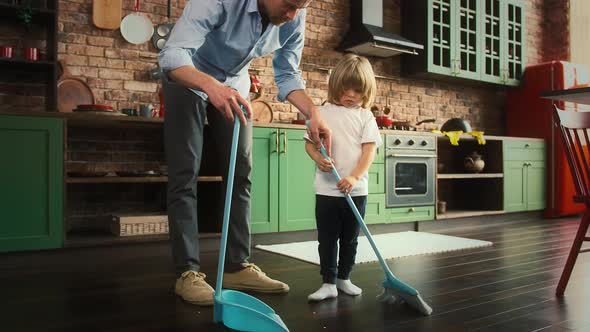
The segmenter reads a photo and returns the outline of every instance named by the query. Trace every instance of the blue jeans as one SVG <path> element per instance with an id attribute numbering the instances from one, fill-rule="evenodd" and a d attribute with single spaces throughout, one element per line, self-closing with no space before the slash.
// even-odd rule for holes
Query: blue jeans
<path id="1" fill-rule="evenodd" d="M 336 197 L 320 195 L 316 195 L 316 222 L 318 233 L 318 250 L 320 258 L 320 272 L 324 283 L 328 283 L 335 284 L 336 278 L 343 279 L 348 279 L 355 261 L 357 249 L 359 231 L 360 227 L 349 205 L 344 197 Z M 367 196 L 357 196 L 352 198 L 360 214 L 364 218 Z"/>
<path id="2" fill-rule="evenodd" d="M 206 144 L 213 144 L 220 155 L 220 166 L 219 173 L 223 176 L 225 189 L 233 127 L 233 123 L 227 121 L 207 102 L 185 87 L 164 79 L 163 86 L 163 94 L 166 112 L 164 127 L 164 143 L 168 168 L 167 207 L 171 243 L 176 273 L 180 274 L 187 270 L 200 271 L 200 266 L 197 209 L 197 178 L 202 157 L 203 133 L 206 118 L 211 130 L 213 141 Z M 231 208 L 225 268 L 227 272 L 239 271 L 250 255 L 250 202 L 252 159 L 251 149 L 252 145 L 252 125 L 250 120 L 246 126 L 241 125 L 237 157 Z"/>

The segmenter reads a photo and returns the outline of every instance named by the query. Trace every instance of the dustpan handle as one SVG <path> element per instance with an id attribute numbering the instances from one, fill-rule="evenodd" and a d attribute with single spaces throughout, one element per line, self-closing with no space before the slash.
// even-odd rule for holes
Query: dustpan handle
<path id="1" fill-rule="evenodd" d="M 362 229 L 364 233 L 375 253 L 382 268 L 387 276 L 387 280 L 395 280 L 398 287 L 403 288 L 406 293 L 415 295 L 418 294 L 417 290 L 410 286 L 406 284 L 394 276 L 383 258 L 376 245 L 369 230 L 364 221 L 352 199 L 349 193 L 345 197 L 355 216 L 359 225 Z M 331 160 L 327 154 L 323 143 L 320 143 L 320 151 L 323 157 L 327 160 Z M 342 179 L 341 178 L 334 165 L 332 163 L 332 173 L 336 178 L 338 182 Z"/>
<path id="2" fill-rule="evenodd" d="M 240 128 L 240 118 L 235 114 L 234 119 L 233 133 L 230 156 L 228 175 L 226 181 L 227 181 L 225 197 L 223 221 L 222 226 L 222 233 L 221 237 L 219 259 L 218 264 L 217 279 L 215 291 L 216 296 L 221 296 L 222 292 L 221 292 L 223 280 L 224 265 L 225 261 L 228 233 L 231 204 L 231 198 L 233 191 L 233 187 L 237 152 Z"/>

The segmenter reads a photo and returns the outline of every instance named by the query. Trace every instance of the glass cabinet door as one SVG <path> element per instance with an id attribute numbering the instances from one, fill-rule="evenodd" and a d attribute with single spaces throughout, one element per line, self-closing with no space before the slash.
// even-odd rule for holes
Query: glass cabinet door
<path id="1" fill-rule="evenodd" d="M 428 22 L 430 22 L 428 29 L 429 37 L 431 41 L 428 56 L 429 71 L 431 72 L 449 75 L 454 74 L 452 47 L 454 44 L 454 37 L 452 33 L 452 13 L 451 0 L 429 0 L 428 13 Z"/>
<path id="2" fill-rule="evenodd" d="M 483 36 L 482 69 L 481 76 L 482 80 L 491 82 L 502 83 L 503 76 L 502 72 L 504 69 L 502 64 L 501 35 L 500 25 L 501 21 L 500 9 L 501 7 L 500 0 L 485 0 L 485 7 L 482 13 Z"/>
<path id="3" fill-rule="evenodd" d="M 505 58 L 504 65 L 504 84 L 514 85 L 518 84 L 524 69 L 524 16 L 523 7 L 520 2 L 507 0 L 505 9 L 506 11 L 506 19 L 502 25 L 505 34 L 504 38 L 505 42 L 505 52 L 503 52 Z"/>
<path id="4" fill-rule="evenodd" d="M 461 0 L 457 2 L 458 6 L 456 14 L 458 24 L 455 29 L 457 36 L 458 44 L 455 48 L 455 54 L 453 63 L 456 75 L 462 77 L 479 79 L 479 60 L 478 56 L 479 52 L 479 39 L 478 13 L 481 9 L 478 6 L 478 0 Z"/>

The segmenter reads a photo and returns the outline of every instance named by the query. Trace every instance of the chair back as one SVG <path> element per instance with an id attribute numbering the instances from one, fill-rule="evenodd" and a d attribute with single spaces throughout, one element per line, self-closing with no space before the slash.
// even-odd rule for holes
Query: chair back
<path id="1" fill-rule="evenodd" d="M 575 182 L 577 196 L 574 200 L 586 203 L 587 207 L 590 203 L 590 157 L 588 151 L 590 147 L 590 112 L 563 111 L 554 105 L 554 111 L 555 119 L 561 135 L 572 176 Z"/>

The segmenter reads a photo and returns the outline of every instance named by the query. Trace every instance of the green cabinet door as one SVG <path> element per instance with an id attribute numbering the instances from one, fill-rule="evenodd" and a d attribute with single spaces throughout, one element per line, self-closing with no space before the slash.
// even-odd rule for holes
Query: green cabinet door
<path id="1" fill-rule="evenodd" d="M 20 116 L 0 116 L 0 153 L 2 157 L 0 164 L 0 208 L 2 215 L 0 219 L 0 252 L 54 248 L 63 247 L 63 175 L 64 127 L 62 119 L 36 118 Z"/>
<path id="2" fill-rule="evenodd" d="M 428 43 L 427 48 L 427 58 L 428 72 L 446 75 L 456 75 L 455 65 L 456 66 L 454 50 L 457 36 L 454 32 L 455 22 L 456 17 L 454 14 L 455 8 L 451 4 L 451 0 L 428 0 L 428 7 L 427 20 L 428 24 L 427 31 L 427 38 Z"/>
<path id="3" fill-rule="evenodd" d="M 534 140 L 520 140 L 508 140 L 503 142 L 504 168 L 504 211 L 509 212 L 536 210 L 544 209 L 546 196 L 545 174 L 546 170 L 545 145 L 544 141 Z"/>
<path id="4" fill-rule="evenodd" d="M 517 86 L 519 83 L 524 70 L 525 44 L 525 26 L 524 5 L 521 0 L 503 0 L 503 19 L 501 22 L 503 37 L 502 50 L 503 62 L 503 83 L 507 85 Z"/>
<path id="5" fill-rule="evenodd" d="M 457 77 L 476 79 L 480 79 L 481 43 L 481 32 L 480 17 L 482 9 L 482 2 L 475 0 L 456 1 L 456 3 L 454 15 L 456 19 L 454 21 L 455 25 L 453 30 L 456 35 L 456 39 L 457 43 L 454 47 L 454 58 L 453 56 L 454 71 Z"/>
<path id="6" fill-rule="evenodd" d="M 526 169 L 525 162 L 521 161 L 506 161 L 504 164 L 504 210 L 507 212 L 523 211 L 527 209 L 526 202 Z"/>
<path id="7" fill-rule="evenodd" d="M 305 150 L 304 130 L 292 129 L 280 129 L 279 168 L 279 231 L 286 231 L 312 229 L 316 228 L 315 217 L 315 193 L 313 185 L 315 174 L 315 164 L 307 154 Z"/>
<path id="8" fill-rule="evenodd" d="M 364 220 L 366 224 L 373 224 L 384 223 L 388 222 L 390 216 L 385 206 L 385 194 L 369 194 L 367 198 L 367 204 L 365 210 L 365 215 Z"/>
<path id="9" fill-rule="evenodd" d="M 278 170 L 278 147 L 279 129 L 267 128 L 253 128 L 253 136 L 252 153 L 253 163 L 252 174 L 251 205 L 251 233 L 257 233 L 278 232 L 278 187 L 279 181 Z"/>
<path id="10" fill-rule="evenodd" d="M 546 200 L 546 188 L 545 184 L 546 174 L 546 170 L 545 161 L 533 161 L 527 163 L 526 170 L 527 175 L 526 179 L 527 205 L 527 210 L 540 210 L 545 208 Z"/>
<path id="11" fill-rule="evenodd" d="M 525 46 L 525 21 L 524 5 L 522 1 L 518 0 L 486 0 L 482 1 L 484 8 L 480 25 L 483 31 L 483 48 L 484 52 L 481 53 L 483 60 L 482 80 L 495 83 L 514 86 L 518 85 L 522 74 L 524 70 Z"/>

